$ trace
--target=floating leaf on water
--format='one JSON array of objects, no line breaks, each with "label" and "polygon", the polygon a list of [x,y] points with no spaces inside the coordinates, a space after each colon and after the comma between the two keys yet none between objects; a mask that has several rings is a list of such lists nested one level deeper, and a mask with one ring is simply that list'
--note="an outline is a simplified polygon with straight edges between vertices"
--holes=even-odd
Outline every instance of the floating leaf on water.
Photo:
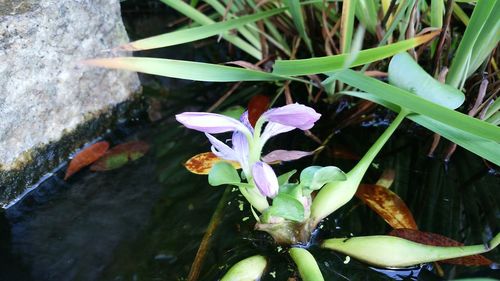
[{"label": "floating leaf on water", "polygon": [[105,154],[109,147],[109,143],[105,141],[101,141],[94,144],[84,149],[75,155],[75,156],[71,161],[69,165],[65,175],[64,180],[66,180],[74,174],[83,168],[93,163],[100,158]]},{"label": "floating leaf on water", "polygon": [[90,168],[93,171],[107,171],[119,168],[123,166],[129,162],[134,161],[142,157],[146,154],[149,149],[149,144],[145,142],[141,141],[134,141],[120,144],[107,151],[104,156],[94,163]]},{"label": "floating leaf on water", "polygon": [[251,99],[248,104],[248,117],[250,124],[251,124],[253,128],[259,117],[268,109],[270,104],[270,100],[268,96],[262,95],[256,95],[251,98]]},{"label": "floating leaf on water", "polygon": [[[444,246],[448,247],[457,246],[464,246],[464,244],[444,236],[435,233],[425,232],[413,229],[393,229],[389,234],[389,235],[398,237],[402,238],[419,243],[427,245],[436,246]],[[491,265],[492,261],[488,259],[481,255],[472,255],[472,256],[443,260],[439,261],[444,263],[460,265],[469,266],[484,266]]]},{"label": "floating leaf on water", "polygon": [[399,196],[387,188],[379,185],[373,185],[361,184],[358,188],[356,195],[359,198],[385,220],[392,228],[403,228],[418,229],[417,225],[410,210],[409,209]]},{"label": "floating leaf on water", "polygon": [[222,161],[229,162],[236,170],[241,168],[238,162],[232,161],[228,161],[220,158],[211,152],[205,152],[196,155],[187,160],[184,164],[187,170],[195,174],[204,175],[208,175],[213,166],[217,163]]}]

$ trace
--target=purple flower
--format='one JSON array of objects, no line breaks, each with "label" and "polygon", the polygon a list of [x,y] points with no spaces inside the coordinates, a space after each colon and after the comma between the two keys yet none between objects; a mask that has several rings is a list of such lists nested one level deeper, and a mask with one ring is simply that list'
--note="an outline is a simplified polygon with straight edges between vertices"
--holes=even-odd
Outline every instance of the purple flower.
[{"label": "purple flower", "polygon": [[[254,128],[250,125],[247,112],[243,113],[239,121],[227,116],[212,113],[194,112],[186,112],[176,115],[176,119],[185,126],[191,129],[197,130],[205,133],[212,145],[212,150],[217,156],[227,160],[238,161],[242,167],[245,174],[249,176],[251,163],[250,155],[253,155],[253,162],[257,161],[260,156],[261,150],[266,142],[272,137],[282,133],[288,132],[296,128],[304,130],[311,128],[321,115],[311,108],[300,104],[291,104],[285,106],[268,110],[259,119],[257,129],[260,130],[262,125],[267,122],[260,137],[254,137]],[[232,147],[219,140],[210,134],[223,133],[233,131],[232,142]],[[293,152],[289,156],[285,153],[281,153],[273,160],[282,160],[284,161],[297,158],[297,153]]]},{"label": "purple flower", "polygon": [[272,168],[268,164],[259,161],[255,163],[252,167],[252,174],[254,182],[261,194],[267,197],[274,198],[278,193],[279,187],[278,180]]},{"label": "purple flower", "polygon": [[207,133],[213,134],[217,133],[221,133],[233,131],[239,131],[250,134],[250,132],[246,126],[237,120],[220,114],[200,112],[185,112],[180,114],[176,115],[176,120],[181,123],[188,128]]},{"label": "purple flower", "polygon": [[303,130],[307,130],[313,127],[315,122],[320,118],[321,114],[317,113],[314,109],[301,104],[296,103],[294,104],[290,104],[282,107],[271,109],[265,112],[262,117],[269,121],[296,128]]}]

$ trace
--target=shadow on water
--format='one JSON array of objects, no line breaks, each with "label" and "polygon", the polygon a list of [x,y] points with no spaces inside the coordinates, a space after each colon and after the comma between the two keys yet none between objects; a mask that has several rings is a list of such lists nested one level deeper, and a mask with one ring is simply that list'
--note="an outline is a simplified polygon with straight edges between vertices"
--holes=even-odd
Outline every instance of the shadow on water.
[{"label": "shadow on water", "polygon": [[[205,176],[190,175],[181,164],[195,153],[208,151],[209,145],[203,135],[180,127],[172,118],[174,114],[186,110],[205,110],[225,90],[224,85],[204,84],[202,89],[187,82],[143,76],[146,86],[144,96],[150,106],[161,103],[155,110],[156,122],[141,121],[124,127],[104,138],[115,144],[130,140],[145,140],[152,148],[146,156],[117,170],[95,174],[85,169],[66,182],[62,180],[64,169],[55,173],[21,201],[0,214],[0,281],[121,280],[185,280],[214,210],[225,189],[209,187]],[[459,149],[448,165],[438,158],[426,158],[431,134],[407,122],[385,147],[364,179],[365,183],[374,183],[385,168],[396,169],[394,189],[410,207],[421,230],[438,233],[468,244],[477,244],[499,231],[500,179],[489,171],[478,157]],[[225,205],[220,223],[214,234],[199,280],[217,280],[229,266],[250,255],[263,254],[270,258],[270,268],[262,280],[298,280],[294,267],[284,248],[273,243],[266,234],[253,231],[254,220],[248,205],[238,192],[231,192]],[[314,244],[310,250],[316,257],[326,280],[445,280],[432,273],[432,264],[401,270],[376,269],[337,253],[321,250]],[[355,199],[326,220],[316,239],[388,233],[390,229],[384,221]],[[332,146],[341,145],[361,155],[384,129],[379,127],[348,127],[334,137]],[[127,24],[137,32],[147,18],[163,29],[168,21],[159,19],[165,9],[149,2],[125,1],[124,14]],[[446,279],[474,276],[498,278],[499,271],[491,268],[442,265]],[[302,134],[297,132],[274,138],[267,146],[291,149],[314,149],[314,144]],[[338,159],[322,154],[316,165],[337,165],[345,171],[354,165],[354,161]],[[161,56],[196,56],[209,61],[205,55],[217,52],[164,51],[154,54]],[[311,165],[311,158],[278,166],[279,173]],[[152,12],[132,22],[135,2],[137,7],[150,8]],[[330,124],[325,122],[314,129],[323,139],[331,131]],[[244,105],[248,95],[243,91],[227,101]],[[499,254],[497,250],[487,257],[499,262]],[[380,110],[379,115],[384,117],[388,112]],[[253,91],[259,91],[253,86],[248,86]]]}]

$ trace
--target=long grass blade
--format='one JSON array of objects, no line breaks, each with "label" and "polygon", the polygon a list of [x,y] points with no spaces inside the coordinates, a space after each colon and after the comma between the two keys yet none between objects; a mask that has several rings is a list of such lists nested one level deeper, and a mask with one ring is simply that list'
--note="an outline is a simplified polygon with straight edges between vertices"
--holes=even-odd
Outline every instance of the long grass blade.
[{"label": "long grass blade", "polygon": [[119,57],[115,58],[90,59],[83,63],[94,66],[117,69],[121,69],[175,78],[211,82],[228,82],[251,81],[268,81],[285,80],[290,78],[270,73],[247,69],[214,64],[178,60],[151,58],[129,57]]},{"label": "long grass blade", "polygon": [[370,33],[375,34],[378,22],[378,18],[377,14],[378,8],[377,6],[378,2],[373,0],[358,0],[355,10],[355,14],[358,19],[366,28]]},{"label": "long grass blade", "polygon": [[[164,3],[198,23],[202,25],[206,25],[216,23],[214,21],[188,4],[182,1],[176,0],[160,0]],[[261,60],[262,58],[261,52],[253,46],[240,38],[234,35],[232,35],[226,32],[222,36],[223,38],[258,60]]]},{"label": "long grass blade", "polygon": [[290,13],[292,16],[293,21],[301,38],[303,39],[311,53],[313,52],[311,41],[306,31],[303,14],[302,13],[301,5],[299,0],[284,0],[284,2],[288,8]]},{"label": "long grass blade", "polygon": [[121,46],[118,48],[131,51],[146,50],[171,46],[177,45],[203,39],[220,34],[234,28],[253,22],[264,19],[283,12],[286,9],[282,8],[283,9],[275,9],[270,11],[262,12],[222,22],[215,23],[187,29],[172,32],[135,41]]},{"label": "long grass blade", "polygon": [[497,1],[495,6],[492,12],[489,16],[484,25],[481,31],[481,34],[477,37],[476,41],[472,50],[471,59],[471,64],[468,70],[466,77],[468,77],[479,68],[482,63],[487,59],[492,51],[497,45],[500,39],[500,1]]},{"label": "long grass blade", "polygon": [[493,11],[498,1],[499,0],[478,0],[476,6],[473,11],[469,24],[466,29],[458,47],[448,73],[446,83],[454,87],[458,88],[466,78],[467,70],[473,48],[488,18]]},{"label": "long grass blade", "polygon": [[[407,118],[436,133],[466,149],[500,166],[500,143],[480,137],[473,133],[461,130],[437,121],[427,116],[416,114],[408,115]],[[401,105],[397,105],[390,102],[373,93],[363,92],[348,91],[340,93],[361,98],[380,104],[398,113]]]},{"label": "long grass blade", "polygon": [[[260,50],[261,50],[261,43],[258,37],[251,33],[245,26],[240,26],[242,27],[237,28],[238,32],[256,48]],[[225,16],[227,18],[234,17],[234,15],[229,11],[227,11],[225,6],[221,4],[218,0],[204,0],[204,1],[212,6],[221,16]],[[235,8],[235,5],[231,5],[232,8]]]},{"label": "long grass blade", "polygon": [[366,92],[370,92],[389,102],[402,106],[413,112],[427,116],[439,122],[461,130],[475,134],[480,137],[496,142],[500,142],[500,128],[485,122],[426,100],[409,92],[354,71],[349,69],[345,69],[334,74],[337,79],[343,82]]},{"label": "long grass blade", "polygon": [[346,53],[350,52],[354,26],[354,22],[356,6],[358,0],[344,0],[342,5],[341,26],[341,37],[340,47],[341,53]]},{"label": "long grass blade", "polygon": [[[350,54],[342,54],[340,55],[330,56],[307,59],[293,60],[277,60],[272,71],[276,74],[292,76],[305,75],[324,73],[335,71],[343,68],[346,61],[350,58]],[[355,60],[352,61],[351,67],[357,66],[387,58],[396,54],[427,42],[436,36],[440,32],[432,32],[432,33],[388,45],[370,49],[363,50],[359,52]]]}]

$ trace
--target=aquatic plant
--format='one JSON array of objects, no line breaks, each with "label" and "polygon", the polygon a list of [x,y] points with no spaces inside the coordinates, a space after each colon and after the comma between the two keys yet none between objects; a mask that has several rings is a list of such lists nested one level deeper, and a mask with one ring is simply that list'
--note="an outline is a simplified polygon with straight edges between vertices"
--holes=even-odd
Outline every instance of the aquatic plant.
[{"label": "aquatic plant", "polygon": [[[258,119],[254,128],[249,124],[247,111],[240,117],[240,121],[219,114],[207,113],[187,112],[177,115],[176,119],[188,128],[204,132],[212,144],[212,151],[223,159],[239,162],[243,170],[242,176],[247,182],[243,182],[235,168],[227,162],[219,162],[212,167],[209,174],[209,183],[214,186],[226,184],[238,186],[241,192],[253,207],[261,213],[257,220],[256,229],[267,232],[274,238],[277,243],[291,245],[290,255],[297,264],[303,280],[322,280],[321,274],[312,255],[306,250],[293,245],[307,245],[311,235],[320,221],[351,200],[366,171],[377,154],[402,121],[410,112],[403,108],[397,117],[350,172],[345,175],[338,167],[309,166],[302,171],[298,182],[288,182],[295,171],[281,175],[281,181],[277,178],[272,168],[266,163],[261,161],[261,152],[266,141],[271,137],[297,128],[305,130],[311,128],[320,116],[314,109],[297,103],[267,110]],[[500,244],[500,233],[489,244],[463,247],[442,247],[430,246],[391,236],[376,236],[342,239],[327,239],[321,247],[339,251],[374,265],[388,267],[398,267],[483,253],[491,250]],[[243,262],[234,266],[239,269],[231,269],[227,275],[233,276],[233,271],[245,271],[251,275],[260,276],[265,268],[253,266],[253,262]],[[233,132],[232,143],[233,149],[215,138],[209,133],[223,133]],[[319,191],[315,198],[311,198],[311,192]],[[226,276],[222,280],[240,280]],[[260,132],[267,121],[267,126]],[[268,198],[273,202],[268,205]]]},{"label": "aquatic plant", "polygon": [[[465,99],[462,90],[468,77],[486,62],[496,70],[495,60],[487,60],[498,41],[500,1],[478,0],[470,18],[452,1],[431,1],[430,7],[423,1],[393,1],[343,0],[341,8],[333,1],[268,1],[261,5],[249,0],[227,1],[211,0],[203,1],[217,14],[222,15],[223,21],[216,22],[195,8],[198,1],[191,1],[192,5],[176,0],[161,0],[194,21],[196,26],[171,33],[131,43],[121,47],[128,50],[141,50],[164,47],[206,38],[217,34],[259,62],[237,63],[244,68],[206,63],[152,58],[112,58],[89,60],[88,64],[104,67],[124,69],[183,79],[220,82],[269,81],[276,83],[282,93],[288,89],[289,82],[302,83],[311,92],[325,93],[327,102],[335,101],[340,94],[367,99],[397,112],[397,117],[354,167],[347,174],[333,166],[323,167],[313,166],[303,169],[299,174],[298,181],[291,181],[295,171],[276,176],[271,166],[273,160],[261,154],[266,140],[272,136],[295,129],[310,129],[315,120],[302,127],[286,122],[300,120],[291,116],[307,110],[304,105],[290,104],[267,112],[282,111],[287,113],[286,121],[266,119],[265,112],[254,126],[249,125],[248,116],[243,114],[239,120],[209,113],[186,113],[178,115],[177,119],[189,128],[205,132],[219,161],[209,170],[208,179],[211,185],[236,185],[255,210],[256,229],[268,232],[279,243],[293,245],[290,254],[304,280],[322,280],[321,273],[313,257],[308,251],[297,246],[307,244],[312,233],[321,221],[351,200],[374,158],[406,117],[495,164],[500,165],[500,131],[498,127],[498,99],[493,103],[478,97],[475,111],[465,115],[459,111]],[[498,235],[486,245],[462,247],[433,247],[400,238],[381,236],[326,240],[322,247],[340,251],[378,266],[401,266],[485,252],[497,246],[500,239]],[[452,12],[467,26],[457,45],[455,55],[449,65],[444,46]],[[389,84],[365,74],[372,63],[392,57],[388,72]],[[416,48],[434,39],[439,33],[439,42],[432,42],[429,54],[433,63],[430,76],[415,60],[425,47]],[[416,30],[419,12],[427,16],[431,27],[444,29],[417,35]],[[253,262],[241,262],[228,272],[257,271],[251,276],[260,276],[265,266],[252,266]],[[313,25],[307,25],[304,14],[322,23],[321,31],[324,42],[315,41],[311,34]],[[311,154],[307,152],[291,153],[274,153],[274,160],[291,160]],[[375,47],[362,49],[364,29],[377,39]],[[211,135],[233,131],[231,147]],[[263,71],[258,65],[274,57],[278,57],[271,72]],[[436,79],[442,66],[451,65],[447,78]],[[277,27],[299,34],[290,41]],[[379,259],[378,253],[365,255],[368,247],[388,254]],[[407,251],[395,261],[390,257],[398,250]],[[243,10],[250,10],[254,14],[239,16]],[[480,108],[484,114],[482,118],[474,118]],[[274,54],[269,55],[269,45],[276,49]],[[262,265],[262,256],[249,259],[256,260]],[[363,65],[359,72],[349,69]],[[354,33],[356,19],[361,23]],[[222,280],[230,280],[234,274],[229,274]]]}]

